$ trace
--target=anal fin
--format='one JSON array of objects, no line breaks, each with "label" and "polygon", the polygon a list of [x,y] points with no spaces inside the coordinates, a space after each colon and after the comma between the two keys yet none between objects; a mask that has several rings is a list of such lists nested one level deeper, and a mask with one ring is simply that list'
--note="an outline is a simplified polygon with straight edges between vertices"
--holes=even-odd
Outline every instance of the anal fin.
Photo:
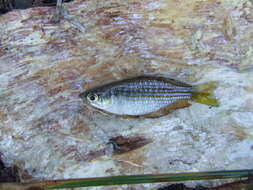
[{"label": "anal fin", "polygon": [[192,105],[187,101],[189,100],[181,100],[179,101],[178,101],[162,108],[155,112],[148,114],[146,114],[139,117],[150,118],[158,118],[169,114],[178,109],[188,107]]}]

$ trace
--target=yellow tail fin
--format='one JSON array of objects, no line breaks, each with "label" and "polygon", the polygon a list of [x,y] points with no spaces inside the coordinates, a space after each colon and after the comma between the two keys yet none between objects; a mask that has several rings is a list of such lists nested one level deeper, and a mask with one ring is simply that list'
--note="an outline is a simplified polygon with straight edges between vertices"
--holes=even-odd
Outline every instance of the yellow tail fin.
[{"label": "yellow tail fin", "polygon": [[212,106],[219,106],[219,104],[218,100],[214,97],[213,92],[213,91],[216,87],[216,82],[214,81],[206,83],[205,83],[198,85],[194,87],[194,90],[192,94],[192,100],[199,103],[206,104]]}]

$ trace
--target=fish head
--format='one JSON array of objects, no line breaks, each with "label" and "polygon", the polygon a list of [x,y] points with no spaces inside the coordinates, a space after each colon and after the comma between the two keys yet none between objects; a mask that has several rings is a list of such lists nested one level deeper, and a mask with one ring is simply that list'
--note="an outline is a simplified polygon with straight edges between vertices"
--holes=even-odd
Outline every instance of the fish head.
[{"label": "fish head", "polygon": [[111,106],[110,105],[112,101],[111,99],[112,99],[110,94],[103,90],[95,89],[97,90],[88,90],[80,94],[79,96],[84,102],[85,103],[93,106],[97,108],[103,109],[107,110],[106,109]]}]

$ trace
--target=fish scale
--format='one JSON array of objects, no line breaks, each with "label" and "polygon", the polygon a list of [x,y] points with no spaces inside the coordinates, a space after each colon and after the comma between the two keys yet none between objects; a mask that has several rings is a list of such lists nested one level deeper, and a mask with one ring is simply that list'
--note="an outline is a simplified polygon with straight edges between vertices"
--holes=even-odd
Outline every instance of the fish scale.
[{"label": "fish scale", "polygon": [[113,99],[117,106],[111,106],[111,110],[118,113],[124,113],[128,115],[132,114],[136,115],[137,114],[145,114],[159,109],[177,101],[185,99],[190,99],[191,95],[191,87],[182,87],[167,83],[163,81],[155,80],[149,80],[147,81],[143,81],[127,82],[118,86],[115,86],[110,89],[112,95],[114,95]]},{"label": "fish scale", "polygon": [[177,88],[177,86],[169,84],[167,84],[162,81],[151,81],[145,82],[140,81],[142,82],[134,82],[132,85],[131,83],[123,85],[111,89],[112,91],[111,93],[116,95],[117,96],[123,96],[126,98],[130,98],[135,100],[136,101],[145,101],[144,97],[150,101],[156,101],[157,103],[157,100],[162,101],[166,101],[164,102],[169,103],[175,100],[180,99],[189,99],[191,95],[191,92],[192,88],[190,87]]}]

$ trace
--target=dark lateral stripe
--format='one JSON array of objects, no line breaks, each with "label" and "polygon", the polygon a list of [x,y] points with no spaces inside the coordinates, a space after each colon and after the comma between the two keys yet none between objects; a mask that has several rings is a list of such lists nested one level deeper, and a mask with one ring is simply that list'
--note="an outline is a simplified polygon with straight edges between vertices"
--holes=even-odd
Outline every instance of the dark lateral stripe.
[{"label": "dark lateral stripe", "polygon": [[173,91],[167,92],[169,91],[155,91],[157,92],[151,91],[119,91],[118,93],[123,95],[130,94],[145,94],[143,95],[151,94],[155,94],[153,95],[160,94],[165,95],[167,94],[169,97],[171,93],[173,95],[178,94],[178,96],[183,95],[189,95],[189,96],[193,93],[191,92],[187,92]]},{"label": "dark lateral stripe", "polygon": [[162,86],[164,87],[158,86],[134,86],[128,85],[130,86],[126,86],[119,88],[116,89],[119,90],[127,89],[131,90],[136,89],[140,89],[155,90],[153,89],[158,90],[188,90],[192,91],[192,87],[177,87],[179,86],[166,87]]},{"label": "dark lateral stripe", "polygon": [[127,97],[138,97],[143,98],[147,97],[154,98],[169,98],[167,99],[174,97],[190,97],[190,95],[127,95]]},{"label": "dark lateral stripe", "polygon": [[116,89],[115,92],[122,93],[192,93],[192,90],[188,89],[173,89],[157,88],[158,89],[152,88],[144,88],[146,89],[140,88],[142,89],[138,88],[134,89],[128,88],[124,89]]}]

